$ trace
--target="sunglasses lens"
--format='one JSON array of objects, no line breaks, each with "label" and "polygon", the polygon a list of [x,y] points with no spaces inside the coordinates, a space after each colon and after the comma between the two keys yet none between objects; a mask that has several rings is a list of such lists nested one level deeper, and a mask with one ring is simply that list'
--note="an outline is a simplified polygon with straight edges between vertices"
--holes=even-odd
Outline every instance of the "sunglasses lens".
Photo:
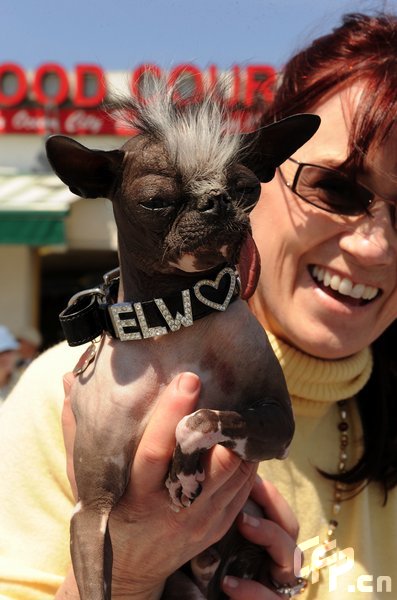
[{"label": "sunglasses lens", "polygon": [[307,201],[316,206],[328,211],[344,215],[359,215],[367,212],[373,198],[373,194],[365,188],[357,184],[341,173],[330,169],[307,165],[302,165],[295,184],[295,190],[297,194]]}]

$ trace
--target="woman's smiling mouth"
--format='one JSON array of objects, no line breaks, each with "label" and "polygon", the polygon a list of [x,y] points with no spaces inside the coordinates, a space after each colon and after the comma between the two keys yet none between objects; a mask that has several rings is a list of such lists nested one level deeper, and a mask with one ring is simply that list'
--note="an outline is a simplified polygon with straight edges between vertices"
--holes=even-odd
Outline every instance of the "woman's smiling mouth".
[{"label": "woman's smiling mouth", "polygon": [[382,289],[361,283],[355,283],[347,277],[342,277],[336,273],[331,271],[327,268],[316,265],[309,265],[309,271],[312,278],[317,285],[325,292],[335,298],[350,305],[354,305],[359,306],[364,305],[372,301],[382,293]]}]

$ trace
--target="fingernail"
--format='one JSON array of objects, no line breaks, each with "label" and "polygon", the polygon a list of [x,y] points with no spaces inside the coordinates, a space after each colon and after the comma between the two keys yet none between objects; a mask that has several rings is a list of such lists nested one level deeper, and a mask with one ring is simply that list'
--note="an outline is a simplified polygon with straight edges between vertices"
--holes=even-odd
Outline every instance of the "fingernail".
[{"label": "fingernail", "polygon": [[180,392],[190,394],[196,392],[199,386],[199,379],[197,375],[189,372],[184,373],[180,374],[179,379],[177,383],[177,387]]},{"label": "fingernail", "polygon": [[223,582],[224,586],[229,588],[231,589],[235,589],[238,587],[239,583],[239,582],[236,578],[229,576],[225,576],[223,580]]},{"label": "fingernail", "polygon": [[244,512],[242,513],[243,517],[243,523],[252,527],[259,527],[260,523],[259,519],[256,518]]}]

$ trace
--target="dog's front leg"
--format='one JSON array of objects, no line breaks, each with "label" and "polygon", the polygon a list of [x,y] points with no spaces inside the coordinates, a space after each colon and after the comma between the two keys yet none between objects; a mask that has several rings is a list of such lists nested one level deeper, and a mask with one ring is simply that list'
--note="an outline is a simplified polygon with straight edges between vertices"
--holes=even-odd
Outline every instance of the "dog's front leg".
[{"label": "dog's front leg", "polygon": [[252,462],[285,457],[294,431],[294,424],[290,407],[272,398],[266,398],[242,411],[221,411],[203,408],[183,418],[177,426],[176,435],[176,446],[168,478],[166,484],[175,507],[188,507],[200,493],[202,488],[201,483],[205,477],[200,461],[201,454],[215,445],[220,444],[232,450],[242,459]]}]

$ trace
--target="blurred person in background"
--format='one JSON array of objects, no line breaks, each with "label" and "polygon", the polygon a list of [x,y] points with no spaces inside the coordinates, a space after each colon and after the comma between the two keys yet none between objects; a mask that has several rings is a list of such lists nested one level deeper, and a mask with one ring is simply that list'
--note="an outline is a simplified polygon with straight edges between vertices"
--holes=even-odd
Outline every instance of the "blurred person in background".
[{"label": "blurred person in background", "polygon": [[16,336],[19,344],[18,356],[19,354],[18,363],[18,369],[24,369],[31,363],[33,359],[37,357],[40,351],[42,343],[42,337],[39,331],[33,327],[29,327],[23,330]]}]

